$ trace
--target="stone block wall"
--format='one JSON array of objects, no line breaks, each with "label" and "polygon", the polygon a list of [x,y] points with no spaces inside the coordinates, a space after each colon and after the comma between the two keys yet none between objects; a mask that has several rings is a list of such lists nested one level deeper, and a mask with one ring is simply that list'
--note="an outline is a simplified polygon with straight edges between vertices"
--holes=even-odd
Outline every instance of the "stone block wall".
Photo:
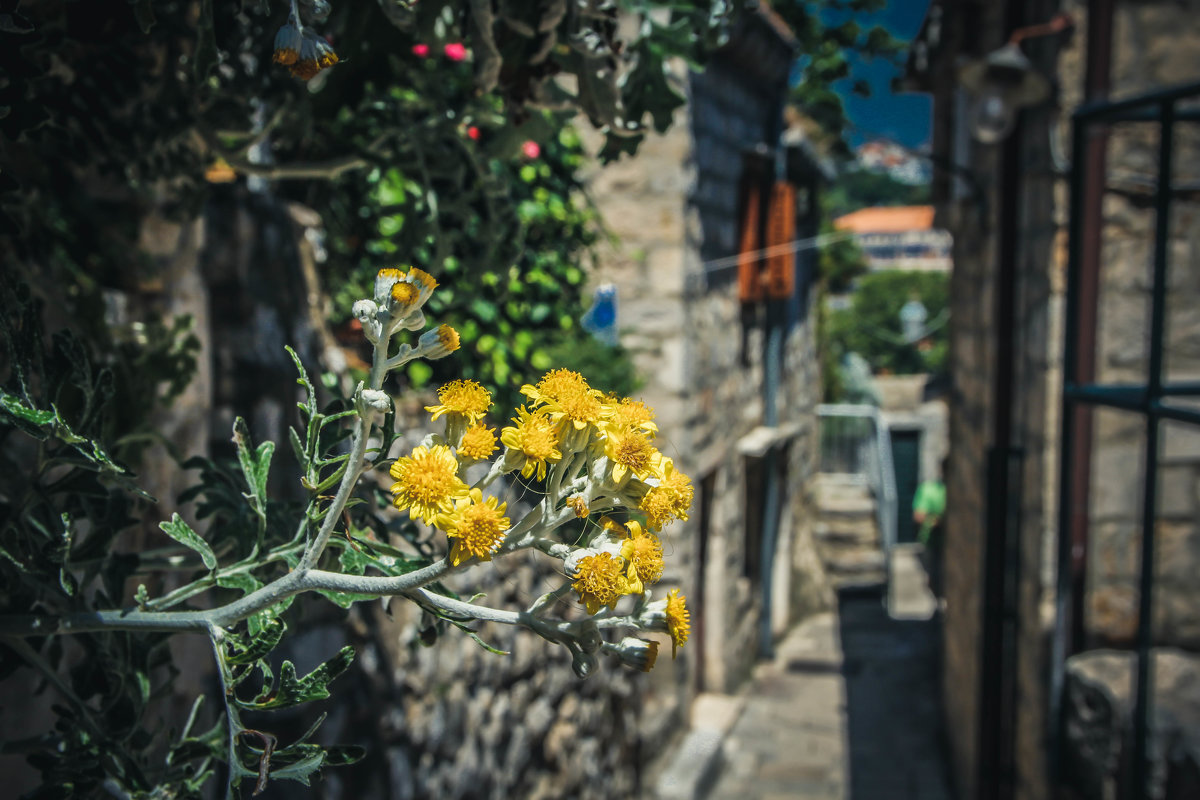
[{"label": "stone block wall", "polygon": [[[1022,172],[1018,207],[1016,385],[1013,404],[1013,443],[1020,447],[1016,661],[1015,795],[1024,798],[1051,797],[1046,760],[1049,646],[1053,623],[1059,422],[1066,229],[1069,114],[1082,100],[1088,4],[1068,2],[1021,2],[1026,22],[1042,22],[1061,9],[1072,14],[1078,28],[1067,41],[1031,40],[1024,48],[1042,74],[1055,76],[1059,101],[1025,112],[1020,137]],[[952,281],[952,341],[951,448],[948,475],[944,696],[949,729],[965,732],[950,742],[959,793],[973,796],[978,766],[981,595],[987,484],[986,460],[995,413],[992,402],[996,339],[993,315],[997,245],[993,214],[1000,200],[997,149],[975,144],[956,148],[951,115],[952,77],[936,90],[942,104],[935,125],[934,152],[954,153],[956,162],[970,166],[978,191],[942,199],[938,219],[955,234],[955,269]],[[1148,279],[1153,226],[1145,189],[1157,162],[1155,128],[1114,127],[1109,146],[1097,367],[1099,381],[1145,381],[1147,362]],[[1094,416],[1090,540],[1087,630],[1094,643],[1127,644],[1134,630],[1141,470],[1144,457],[1144,422],[1137,416],[1104,410]],[[1198,532],[1200,431],[1169,424],[1160,461],[1155,635],[1159,643],[1196,648],[1195,573],[1200,565],[1200,536]],[[1121,2],[1116,7],[1111,96],[1123,97],[1196,78],[1193,56],[1200,43],[1200,22],[1179,4]],[[1171,227],[1171,252],[1176,266],[1168,302],[1168,369],[1171,380],[1194,379],[1200,372],[1196,342],[1198,290],[1193,266],[1198,242],[1196,205],[1187,198],[1176,200]],[[980,55],[1003,44],[1006,4],[969,3],[956,6],[972,30],[948,26],[946,50],[964,56]],[[1194,180],[1199,151],[1195,132],[1181,131],[1175,148],[1177,181]]]},{"label": "stone block wall", "polygon": [[[1097,379],[1106,383],[1147,381],[1151,275],[1155,229],[1153,191],[1158,159],[1158,126],[1127,123],[1113,127],[1108,143],[1109,192],[1105,195],[1100,327],[1097,355]],[[1095,644],[1129,646],[1136,635],[1137,581],[1140,560],[1142,475],[1145,465],[1146,428],[1141,416],[1106,410],[1095,414],[1087,614],[1087,629]],[[1193,577],[1200,566],[1200,523],[1197,481],[1200,477],[1200,428],[1179,423],[1166,424],[1160,443],[1156,536],[1159,554],[1155,570],[1154,639],[1158,644],[1200,649],[1200,626],[1194,615],[1200,600]],[[1171,4],[1121,4],[1115,22],[1113,80],[1125,96],[1195,78],[1195,65],[1180,59],[1200,46],[1200,24],[1184,10]],[[1172,203],[1167,246],[1170,268],[1168,275],[1165,375],[1167,381],[1193,381],[1200,377],[1200,351],[1197,326],[1200,291],[1194,266],[1200,253],[1200,203],[1185,194]],[[1175,128],[1173,181],[1194,181],[1200,161],[1200,131],[1185,123]]]}]

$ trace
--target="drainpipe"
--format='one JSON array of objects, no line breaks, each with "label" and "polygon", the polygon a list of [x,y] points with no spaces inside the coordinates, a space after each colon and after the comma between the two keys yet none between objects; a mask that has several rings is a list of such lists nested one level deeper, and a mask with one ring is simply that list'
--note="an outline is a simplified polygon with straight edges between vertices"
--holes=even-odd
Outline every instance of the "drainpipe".
[{"label": "drainpipe", "polygon": [[[1083,649],[1089,529],[1090,468],[1092,449],[1092,414],[1090,406],[1062,400],[1061,410],[1060,471],[1071,476],[1064,497],[1059,498],[1057,545],[1056,624],[1052,640],[1049,725],[1051,731],[1049,760],[1052,781],[1057,782],[1063,736],[1062,704],[1066,658]],[[1065,347],[1063,365],[1063,386],[1095,382],[1096,337],[1103,222],[1103,198],[1106,179],[1107,127],[1089,124],[1085,141],[1076,131],[1071,170],[1084,173],[1072,183],[1072,238],[1079,242],[1076,266],[1068,271],[1068,281],[1076,287],[1076,302],[1065,308],[1065,340],[1076,336],[1075,347]],[[1085,104],[1106,100],[1110,91],[1114,0],[1094,0],[1088,3],[1084,89]]]},{"label": "drainpipe", "polygon": [[[1089,126],[1090,135],[1081,158],[1085,172],[1082,212],[1081,268],[1078,277],[1079,298],[1077,324],[1067,335],[1078,335],[1073,374],[1064,376],[1077,385],[1093,383],[1096,375],[1096,338],[1103,224],[1103,199],[1107,168],[1106,161],[1108,130],[1106,126]],[[1081,405],[1075,409],[1071,457],[1075,466],[1070,492],[1071,523],[1069,564],[1071,568],[1070,589],[1071,604],[1067,654],[1079,653],[1084,643],[1086,572],[1089,532],[1090,467],[1092,444],[1092,414],[1089,406]],[[1113,0],[1094,0],[1089,4],[1087,26],[1087,57],[1085,79],[1085,103],[1105,100],[1109,96],[1114,6]]]},{"label": "drainpipe", "polygon": [[[764,457],[765,491],[762,525],[760,563],[761,609],[758,656],[765,660],[774,656],[772,623],[773,609],[773,577],[783,488],[779,476],[780,441],[776,439],[770,444]],[[766,331],[763,360],[763,425],[776,430],[780,424],[777,404],[778,391],[782,383],[784,330],[786,321],[786,300],[770,299],[765,300],[765,323]],[[787,153],[783,140],[783,121],[781,108],[775,112],[769,128],[771,135],[768,141],[775,141],[775,176],[777,181],[786,176]],[[760,217],[764,227],[772,210],[764,205],[766,212]],[[777,95],[782,97],[786,87],[786,82],[779,87]]]},{"label": "drainpipe", "polygon": [[[982,612],[982,641],[978,727],[978,796],[984,800],[1010,800],[1015,797],[1018,618],[1018,590],[1020,583],[1021,448],[1014,434],[1014,388],[1016,377],[1017,298],[1022,158],[1022,116],[1018,117],[1016,129],[1000,145],[995,259],[994,318],[995,337],[991,443],[987,451]],[[1005,18],[1008,31],[1016,30],[1023,24],[1021,3],[1010,3]]]}]

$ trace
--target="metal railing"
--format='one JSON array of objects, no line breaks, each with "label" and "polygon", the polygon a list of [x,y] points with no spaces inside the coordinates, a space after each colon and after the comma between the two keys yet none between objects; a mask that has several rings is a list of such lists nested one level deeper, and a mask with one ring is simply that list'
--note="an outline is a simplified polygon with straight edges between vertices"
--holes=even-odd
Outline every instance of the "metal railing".
[{"label": "metal railing", "polygon": [[820,425],[820,472],[831,478],[867,487],[874,496],[881,546],[885,556],[889,556],[896,542],[898,505],[895,471],[892,458],[891,436],[877,407],[863,404],[820,404],[817,408]]}]

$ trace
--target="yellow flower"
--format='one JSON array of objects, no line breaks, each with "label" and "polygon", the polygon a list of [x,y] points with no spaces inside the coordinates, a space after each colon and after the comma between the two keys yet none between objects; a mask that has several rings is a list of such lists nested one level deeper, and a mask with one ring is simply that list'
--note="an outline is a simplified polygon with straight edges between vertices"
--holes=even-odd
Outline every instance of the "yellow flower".
[{"label": "yellow flower", "polygon": [[413,283],[401,280],[393,285],[390,294],[393,303],[399,308],[406,308],[415,303],[419,297],[419,291]]},{"label": "yellow flower", "polygon": [[449,352],[454,352],[460,348],[460,338],[458,332],[451,326],[444,324],[437,329],[437,337],[442,346]]},{"label": "yellow flower", "polygon": [[615,482],[620,483],[628,472],[641,481],[655,474],[662,457],[650,442],[646,435],[630,428],[618,429],[610,428],[605,437],[605,453],[612,465],[612,477]]},{"label": "yellow flower", "polygon": [[497,448],[497,441],[494,430],[481,425],[473,425],[464,432],[458,447],[458,456],[466,460],[475,461],[487,459]]},{"label": "yellow flower", "polygon": [[606,552],[580,558],[572,587],[580,594],[580,599],[589,614],[596,614],[602,607],[614,605],[621,595],[627,593],[628,585],[625,575],[625,567],[623,560]]},{"label": "yellow flower", "polygon": [[586,500],[582,495],[574,495],[565,501],[566,506],[572,508],[577,518],[584,518],[588,516],[589,510]]},{"label": "yellow flower", "polygon": [[426,524],[433,524],[438,514],[450,510],[454,501],[468,495],[468,486],[457,476],[458,462],[450,448],[445,446],[437,445],[430,448],[417,446],[409,456],[398,459],[390,468],[390,474],[397,482],[391,486],[394,506],[399,510],[409,509],[410,515],[421,518]]},{"label": "yellow flower", "polygon": [[581,374],[565,369],[557,369],[547,373],[536,386],[526,384],[520,391],[536,404],[545,406],[545,410],[556,423],[562,420],[570,420],[576,430],[583,430],[588,424],[598,422],[604,412],[600,391],[591,388]]},{"label": "yellow flower", "polygon": [[664,568],[662,548],[661,542],[655,534],[644,530],[638,521],[630,521],[625,524],[629,535],[621,544],[620,555],[629,561],[629,578],[631,583],[651,584],[656,582],[661,578]]},{"label": "yellow flower", "polygon": [[690,478],[682,472],[675,469],[672,459],[663,457],[660,466],[661,472],[659,484],[649,489],[643,497],[638,508],[646,514],[649,527],[653,530],[660,530],[675,519],[687,520],[694,493]]},{"label": "yellow flower", "polygon": [[459,349],[460,345],[460,337],[456,330],[450,326],[443,324],[436,329],[430,330],[421,335],[418,342],[418,348],[427,359],[440,359]]},{"label": "yellow flower", "polygon": [[408,278],[412,281],[418,284],[423,295],[427,298],[439,284],[430,274],[418,268],[413,267],[408,274]]},{"label": "yellow flower", "polygon": [[683,646],[687,641],[690,630],[690,614],[686,606],[686,597],[681,595],[679,589],[674,589],[669,593],[666,603],[666,613],[668,628],[672,641],[672,658],[676,656],[678,648]]},{"label": "yellow flower", "polygon": [[633,400],[629,398],[609,398],[607,405],[609,412],[609,419],[612,427],[619,429],[636,429],[652,435],[657,433],[658,429],[654,421],[654,411],[643,402]]},{"label": "yellow flower", "polygon": [[456,379],[444,385],[438,389],[439,405],[425,407],[426,411],[432,412],[432,420],[436,421],[442,414],[459,414],[474,424],[486,414],[491,405],[491,392],[473,380]]},{"label": "yellow flower", "polygon": [[507,506],[493,497],[483,499],[481,489],[471,489],[467,497],[457,500],[453,512],[437,515],[437,525],[446,531],[448,537],[455,540],[448,556],[453,566],[457,566],[471,557],[475,557],[482,561],[490,561],[493,554],[502,541],[505,533],[511,526],[509,518],[503,516]]},{"label": "yellow flower", "polygon": [[506,447],[519,451],[527,457],[521,473],[522,477],[528,478],[536,472],[538,480],[545,480],[548,462],[556,462],[562,459],[556,427],[549,417],[541,412],[531,413],[523,406],[517,410],[518,416],[512,419],[516,427],[505,427],[501,433],[501,440]]}]

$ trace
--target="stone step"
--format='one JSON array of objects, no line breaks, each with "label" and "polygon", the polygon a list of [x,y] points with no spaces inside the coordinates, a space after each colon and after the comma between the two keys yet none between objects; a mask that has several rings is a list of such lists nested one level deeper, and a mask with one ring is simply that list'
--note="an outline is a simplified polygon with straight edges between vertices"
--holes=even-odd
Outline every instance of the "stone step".
[{"label": "stone step", "polygon": [[873,518],[868,521],[852,521],[840,520],[835,522],[823,521],[818,521],[814,524],[813,533],[818,543],[836,546],[842,545],[859,546],[877,546],[879,542],[877,527]]},{"label": "stone step", "polygon": [[819,516],[874,516],[876,512],[876,502],[872,496],[824,496],[818,494],[815,499],[816,510]]},{"label": "stone step", "polygon": [[841,553],[830,553],[825,560],[827,570],[831,577],[838,576],[861,575],[867,573],[880,573],[886,576],[887,564],[885,556],[881,551],[873,549],[860,549],[852,551],[848,550]]}]

